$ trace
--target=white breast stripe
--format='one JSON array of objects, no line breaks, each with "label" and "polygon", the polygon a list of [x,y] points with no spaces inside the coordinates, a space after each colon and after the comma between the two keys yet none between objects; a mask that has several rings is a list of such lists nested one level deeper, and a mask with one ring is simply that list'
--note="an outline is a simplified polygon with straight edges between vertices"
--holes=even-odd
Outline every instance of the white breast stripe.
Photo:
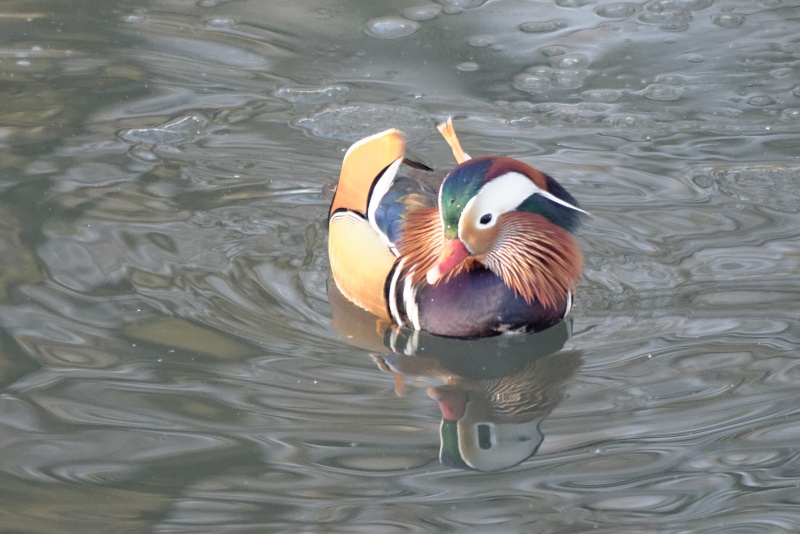
[{"label": "white breast stripe", "polygon": [[408,274],[404,281],[403,294],[403,300],[405,307],[406,315],[414,329],[421,330],[418,305],[415,301],[416,295],[416,290],[411,281],[413,273],[413,271]]},{"label": "white breast stripe", "polygon": [[387,299],[389,306],[390,315],[391,315],[393,319],[398,325],[403,326],[404,322],[399,312],[397,304],[397,284],[405,264],[407,258],[403,258],[395,267],[393,272],[391,274],[391,278],[388,290]]}]

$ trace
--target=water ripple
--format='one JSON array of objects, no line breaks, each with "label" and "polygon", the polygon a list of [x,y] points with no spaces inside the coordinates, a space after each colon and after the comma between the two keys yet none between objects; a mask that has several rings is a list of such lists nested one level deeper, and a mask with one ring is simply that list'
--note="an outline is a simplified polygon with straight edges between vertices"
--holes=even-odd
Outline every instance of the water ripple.
[{"label": "water ripple", "polygon": [[309,130],[316,136],[333,138],[353,141],[385,129],[385,125],[390,124],[411,136],[429,135],[432,122],[427,116],[411,108],[393,107],[371,104],[362,104],[336,107],[332,107],[318,112],[309,117],[297,119],[295,125]]},{"label": "water ripple", "polygon": [[[0,138],[4,151],[0,181],[0,434],[0,482],[5,494],[0,530],[73,531],[273,531],[411,532],[634,531],[797,531],[798,358],[797,131],[800,50],[788,3],[765,0],[747,8],[700,0],[601,3],[568,0],[522,9],[518,3],[459,0],[357,13],[344,4],[163,1],[157,7],[114,2],[90,13],[43,0],[6,12]],[[407,130],[410,146],[445,171],[453,157],[433,125],[453,115],[466,149],[473,155],[509,153],[555,176],[593,214],[578,234],[586,259],[586,275],[576,294],[573,337],[549,361],[560,374],[532,373],[554,392],[539,427],[544,438],[535,455],[508,469],[489,473],[450,469],[439,462],[441,411],[425,391],[459,384],[444,358],[390,354],[372,319],[365,330],[379,339],[366,349],[349,345],[328,295],[324,185],[336,176],[348,142],[391,126]]]}]

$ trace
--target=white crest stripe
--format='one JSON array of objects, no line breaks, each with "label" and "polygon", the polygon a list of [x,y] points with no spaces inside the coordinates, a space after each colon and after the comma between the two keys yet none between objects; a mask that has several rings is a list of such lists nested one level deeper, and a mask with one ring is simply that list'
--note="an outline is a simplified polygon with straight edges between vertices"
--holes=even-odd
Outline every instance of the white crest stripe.
[{"label": "white crest stripe", "polygon": [[518,172],[508,172],[484,184],[478,192],[468,201],[463,210],[459,223],[459,236],[463,231],[463,224],[475,222],[483,215],[489,213],[495,216],[490,224],[496,223],[498,216],[516,209],[528,198],[532,195],[537,194],[565,207],[575,210],[588,215],[585,211],[563,200],[540,188],[528,177]]}]

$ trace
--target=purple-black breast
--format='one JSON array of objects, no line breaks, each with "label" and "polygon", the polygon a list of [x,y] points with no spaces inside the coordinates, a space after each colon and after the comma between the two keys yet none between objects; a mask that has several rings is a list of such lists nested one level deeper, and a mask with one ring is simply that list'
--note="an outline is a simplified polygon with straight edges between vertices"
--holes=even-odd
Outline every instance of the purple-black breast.
[{"label": "purple-black breast", "polygon": [[494,335],[511,330],[540,331],[561,321],[566,310],[568,297],[566,293],[556,307],[546,309],[537,301],[527,302],[504,283],[502,278],[485,268],[479,267],[468,271],[463,271],[436,285],[424,285],[419,292],[418,303],[420,320],[422,328],[434,334],[455,337],[481,337]]}]

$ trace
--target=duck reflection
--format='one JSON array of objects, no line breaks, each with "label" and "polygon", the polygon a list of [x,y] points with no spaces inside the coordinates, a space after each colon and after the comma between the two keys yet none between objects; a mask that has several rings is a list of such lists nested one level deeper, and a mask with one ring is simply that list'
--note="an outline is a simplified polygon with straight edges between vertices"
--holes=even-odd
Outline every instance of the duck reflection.
[{"label": "duck reflection", "polygon": [[403,330],[383,322],[351,303],[340,294],[333,283],[328,292],[333,311],[333,326],[347,343],[381,354],[372,356],[381,370],[394,376],[396,393],[401,397],[406,389],[405,378],[411,376],[437,377],[443,384],[427,388],[427,395],[438,403],[441,412],[440,437],[440,459],[443,465],[485,471],[497,471],[517,465],[533,455],[544,440],[539,425],[561,401],[566,383],[578,370],[581,360],[579,352],[561,350],[570,334],[570,321],[564,321],[540,333],[469,340],[438,337],[423,332]]}]

